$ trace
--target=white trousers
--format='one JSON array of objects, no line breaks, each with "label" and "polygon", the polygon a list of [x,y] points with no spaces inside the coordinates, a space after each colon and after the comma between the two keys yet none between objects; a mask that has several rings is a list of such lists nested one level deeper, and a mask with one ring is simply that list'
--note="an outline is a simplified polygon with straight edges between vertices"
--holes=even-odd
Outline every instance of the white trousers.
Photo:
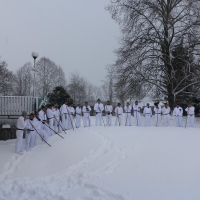
[{"label": "white trousers", "polygon": [[16,133],[16,138],[17,136],[16,143],[15,152],[19,154],[22,150],[23,135],[23,130],[17,130]]},{"label": "white trousers", "polygon": [[134,112],[134,114],[135,122],[136,126],[141,126],[141,116],[139,112]]},{"label": "white trousers", "polygon": [[73,117],[74,116],[69,114],[68,117],[68,127],[69,131],[70,129],[74,128]]},{"label": "white trousers", "polygon": [[118,115],[116,116],[115,125],[118,126],[122,126],[122,115]]},{"label": "white trousers", "polygon": [[96,113],[96,126],[100,125],[101,127],[102,125],[102,113]]},{"label": "white trousers", "polygon": [[132,125],[131,118],[131,113],[126,113],[125,118],[125,126],[131,126]]},{"label": "white trousers", "polygon": [[60,118],[58,115],[56,118],[55,116],[54,123],[54,130],[59,133],[63,132],[62,131],[62,127],[61,129],[62,124],[61,123]]},{"label": "white trousers", "polygon": [[[43,139],[47,141],[49,137],[49,134],[45,131],[41,129],[37,129],[38,133],[40,134]],[[42,138],[41,140],[43,141]],[[39,137],[40,137],[40,136],[39,135]]]},{"label": "white trousers", "polygon": [[65,131],[67,128],[67,114],[62,114],[62,127]]},{"label": "white trousers", "polygon": [[37,132],[35,131],[31,131],[31,140],[30,147],[32,148],[37,145]]},{"label": "white trousers", "polygon": [[84,126],[86,127],[91,126],[90,114],[88,113],[84,113]]},{"label": "white trousers", "polygon": [[78,129],[81,125],[81,114],[76,114],[76,126]]},{"label": "white trousers", "polygon": [[190,116],[192,115],[188,115],[187,118],[187,127],[194,127],[194,115]]},{"label": "white trousers", "polygon": [[176,126],[178,127],[182,127],[182,116],[176,116]]},{"label": "white trousers", "polygon": [[26,151],[29,151],[30,148],[32,148],[32,144],[31,144],[33,141],[33,132],[35,131],[30,131],[29,134],[27,130],[26,132],[25,139],[25,147]]},{"label": "white trousers", "polygon": [[146,114],[145,117],[145,126],[150,126],[151,116],[150,114]]},{"label": "white trousers", "polygon": [[165,126],[169,126],[170,115],[168,114],[164,115],[163,116],[163,125]]},{"label": "white trousers", "polygon": [[106,125],[108,126],[112,126],[112,114],[108,114],[110,115],[106,114]]},{"label": "white trousers", "polygon": [[54,125],[54,118],[50,118],[52,119],[49,119],[49,125],[48,123],[49,127],[50,127],[48,133],[49,131],[49,136],[52,136],[54,132],[53,133],[54,127],[53,123]]},{"label": "white trousers", "polygon": [[155,114],[155,126],[160,126],[161,114]]}]

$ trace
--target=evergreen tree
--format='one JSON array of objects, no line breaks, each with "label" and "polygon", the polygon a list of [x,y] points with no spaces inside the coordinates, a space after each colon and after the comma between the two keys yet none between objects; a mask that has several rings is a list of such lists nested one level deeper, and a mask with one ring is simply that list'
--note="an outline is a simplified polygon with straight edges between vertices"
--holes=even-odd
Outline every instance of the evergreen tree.
[{"label": "evergreen tree", "polygon": [[49,92],[45,98],[45,105],[50,104],[54,105],[57,104],[58,104],[59,108],[65,101],[72,102],[73,102],[73,101],[70,96],[65,89],[61,86],[57,86],[57,88],[56,86],[50,94]]}]

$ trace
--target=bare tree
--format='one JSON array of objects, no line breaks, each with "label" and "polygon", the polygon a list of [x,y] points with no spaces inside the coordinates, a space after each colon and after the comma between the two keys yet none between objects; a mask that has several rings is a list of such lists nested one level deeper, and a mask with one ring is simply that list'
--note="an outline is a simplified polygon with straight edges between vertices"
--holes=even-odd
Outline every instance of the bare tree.
[{"label": "bare tree", "polygon": [[14,77],[12,72],[7,69],[7,63],[5,62],[0,62],[0,95],[7,96],[7,95],[11,95],[13,91],[13,83]]},{"label": "bare tree", "polygon": [[[196,77],[194,73],[185,73],[195,71],[197,70],[191,70],[195,65],[191,64],[197,62],[197,57],[195,55],[199,55],[200,36],[199,31],[200,21],[199,12],[200,2],[197,0],[128,0],[114,0],[107,8],[112,15],[112,18],[120,24],[122,32],[121,47],[116,51],[118,58],[115,64],[117,72],[118,80],[117,84],[126,87],[126,92],[129,94],[136,89],[135,85],[142,85],[143,90],[148,93],[150,90],[155,89],[165,97],[168,101],[171,107],[173,107],[176,100],[177,95],[187,90],[193,86],[198,86],[200,82],[199,73]],[[185,59],[184,62],[185,67],[182,76],[181,82],[177,83],[177,76],[180,70],[177,70],[177,63],[172,61],[181,55],[173,55],[173,53],[180,44],[188,51],[188,55],[193,55],[193,63],[191,60]],[[183,82],[188,82],[189,84],[182,85]]]},{"label": "bare tree", "polygon": [[25,64],[22,67],[16,71],[15,75],[14,84],[15,82],[14,90],[14,94],[18,96],[28,96],[33,95],[33,71],[32,73],[33,68],[30,62],[29,62]]},{"label": "bare tree", "polygon": [[36,89],[37,87],[36,94],[41,97],[45,97],[48,93],[52,91],[54,87],[59,86],[67,87],[66,86],[66,81],[64,73],[61,67],[59,67],[52,61],[48,58],[42,57],[36,64]]}]

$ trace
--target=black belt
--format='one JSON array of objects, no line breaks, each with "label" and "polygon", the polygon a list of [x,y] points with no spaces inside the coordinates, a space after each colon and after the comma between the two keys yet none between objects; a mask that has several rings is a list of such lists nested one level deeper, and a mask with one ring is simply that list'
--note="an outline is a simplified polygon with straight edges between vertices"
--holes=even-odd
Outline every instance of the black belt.
[{"label": "black belt", "polygon": [[154,113],[157,114],[162,114],[160,113]]},{"label": "black belt", "polygon": [[164,114],[162,115],[167,115],[171,113],[166,113],[168,114]]},{"label": "black belt", "polygon": [[18,130],[24,130],[26,129],[21,129],[15,128]]},{"label": "black belt", "polygon": [[132,113],[130,112],[124,112],[127,113]]}]

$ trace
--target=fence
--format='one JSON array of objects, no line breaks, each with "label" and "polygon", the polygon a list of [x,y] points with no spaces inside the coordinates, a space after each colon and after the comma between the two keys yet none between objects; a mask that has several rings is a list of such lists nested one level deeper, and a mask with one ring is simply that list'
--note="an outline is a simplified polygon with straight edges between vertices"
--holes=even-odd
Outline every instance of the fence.
[{"label": "fence", "polygon": [[37,110],[38,108],[38,97],[35,98],[35,101],[33,97],[27,96],[0,96],[0,114],[1,116],[8,115],[21,115],[22,111],[27,111],[25,112],[30,113],[34,111],[35,110],[34,107],[34,105]]}]

